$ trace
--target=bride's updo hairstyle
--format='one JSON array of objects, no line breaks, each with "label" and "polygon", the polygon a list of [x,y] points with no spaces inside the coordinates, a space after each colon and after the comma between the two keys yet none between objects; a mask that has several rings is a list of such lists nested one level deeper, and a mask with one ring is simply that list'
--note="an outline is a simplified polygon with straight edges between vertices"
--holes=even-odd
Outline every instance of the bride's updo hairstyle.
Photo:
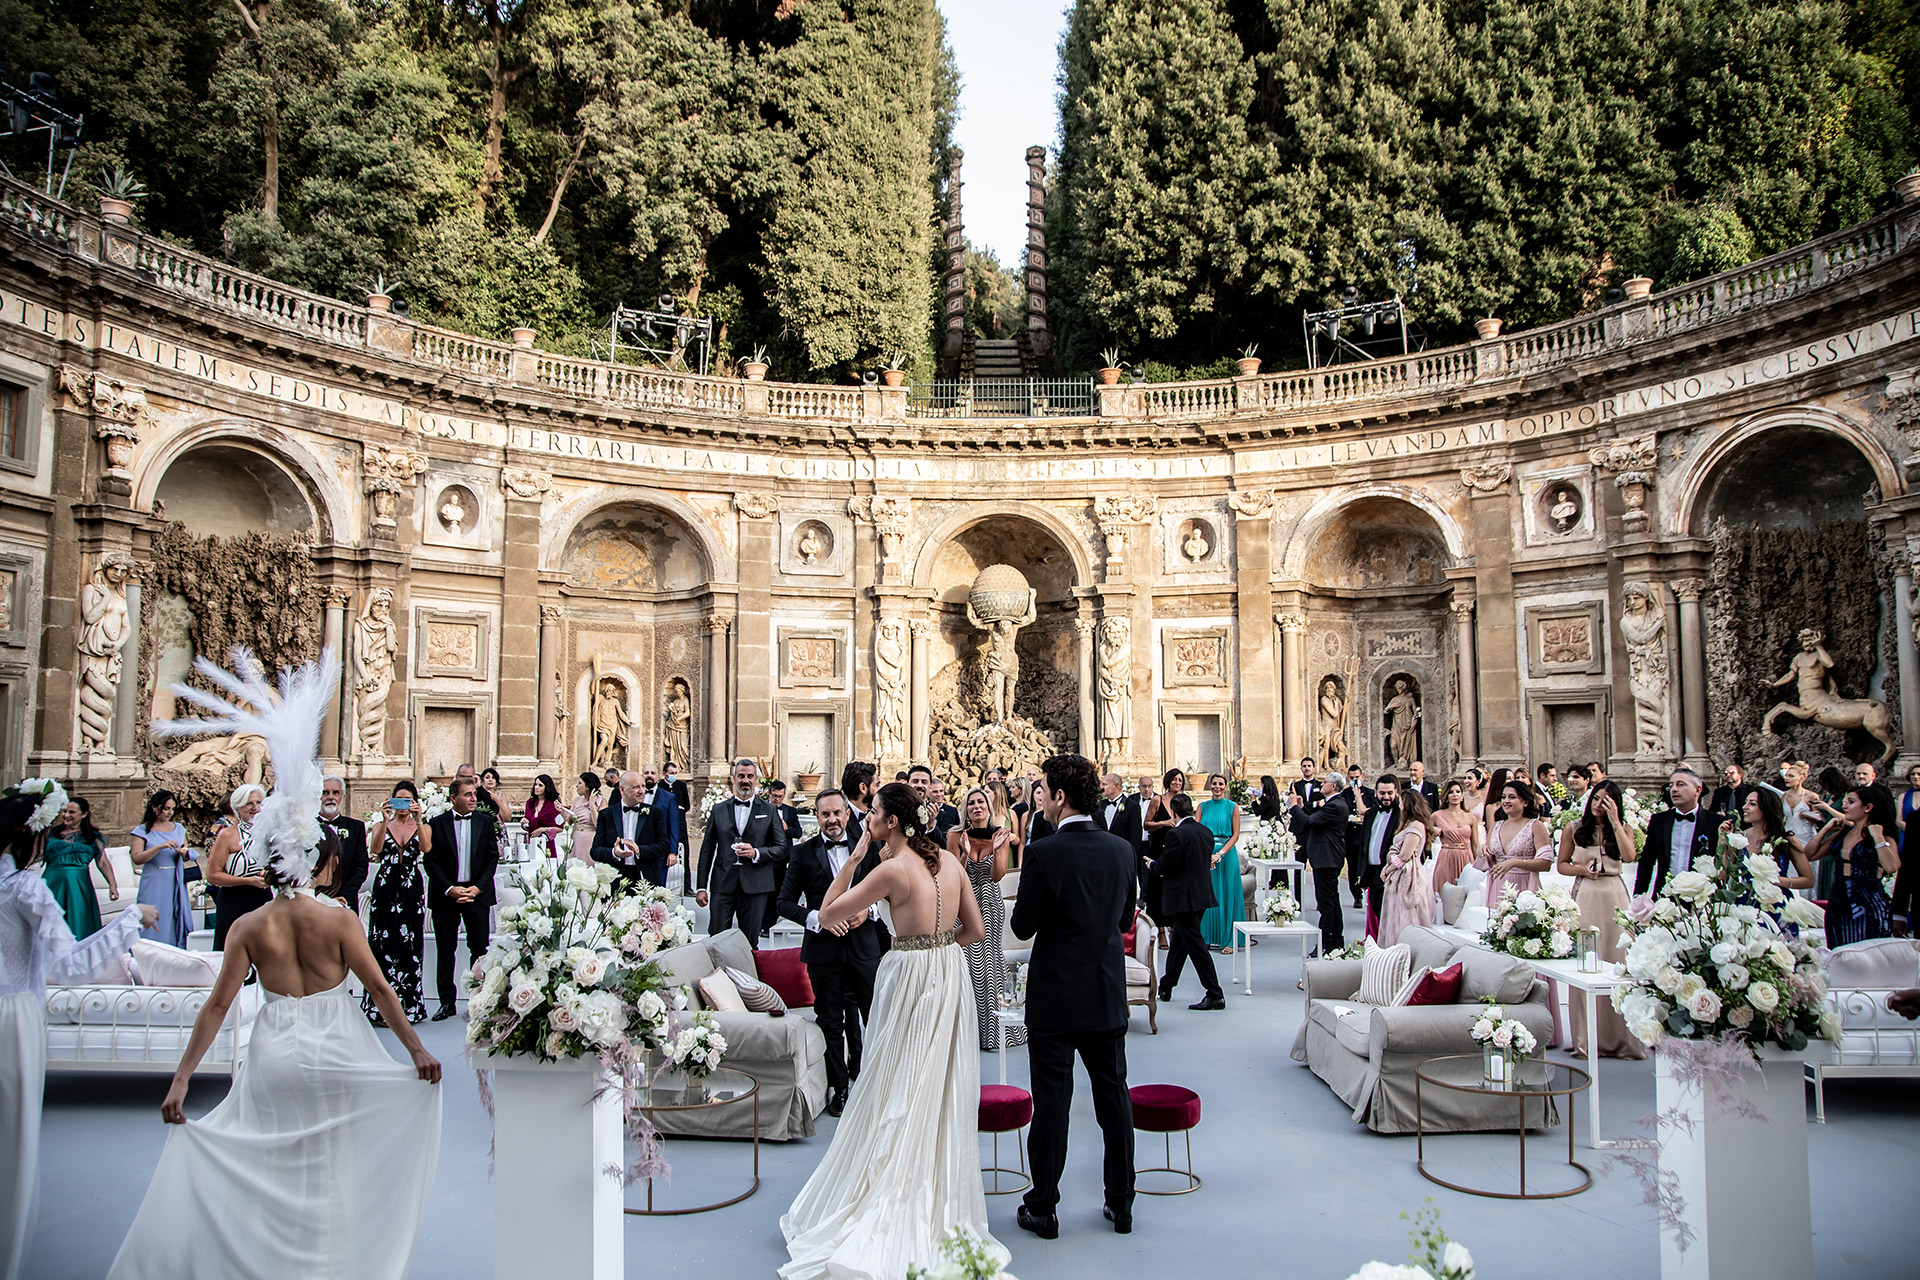
[{"label": "bride's updo hairstyle", "polygon": [[883,813],[899,822],[910,847],[922,858],[931,873],[938,876],[941,864],[942,847],[929,835],[929,827],[922,817],[922,800],[907,784],[895,781],[881,787],[876,798],[876,807]]}]

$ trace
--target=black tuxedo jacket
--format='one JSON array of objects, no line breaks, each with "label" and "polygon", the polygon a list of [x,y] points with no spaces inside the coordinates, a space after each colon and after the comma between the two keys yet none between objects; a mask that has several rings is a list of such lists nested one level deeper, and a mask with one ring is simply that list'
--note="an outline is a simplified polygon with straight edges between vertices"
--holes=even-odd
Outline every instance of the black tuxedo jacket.
[{"label": "black tuxedo jacket", "polygon": [[623,836],[625,804],[617,789],[614,798],[600,811],[590,852],[591,860],[612,866],[629,881],[644,879],[647,868],[656,868],[663,872],[665,861],[673,848],[671,819],[662,806],[655,802],[658,792],[644,800],[640,806],[641,814],[634,827],[637,852],[631,865],[614,853],[615,842]]},{"label": "black tuxedo jacket", "polygon": [[1137,851],[1144,846],[1144,833],[1139,796],[1123,794],[1117,801],[1117,811],[1112,814],[1111,824],[1107,823],[1108,801],[1103,797],[1096,809],[1095,822],[1127,842]]},{"label": "black tuxedo jacket", "polygon": [[798,809],[791,804],[782,804],[775,807],[788,836],[789,845],[797,844],[805,838]]},{"label": "black tuxedo jacket", "polygon": [[1748,797],[1759,788],[1758,784],[1747,782],[1734,789],[1721,785],[1714,790],[1709,808],[1721,816],[1723,822],[1727,816],[1737,816],[1741,812]]},{"label": "black tuxedo jacket", "polygon": [[[804,926],[809,912],[820,910],[834,877],[824,835],[817,834],[792,848],[776,905],[779,915]],[[865,920],[841,937],[826,930],[804,933],[801,946],[803,962],[811,966],[845,960],[877,963],[890,947],[891,936],[883,920]],[[869,844],[850,882],[856,885],[881,865],[880,849]],[[855,834],[852,841],[856,850],[865,838]]]},{"label": "black tuxedo jacket", "polygon": [[944,843],[947,833],[961,826],[961,818],[956,806],[943,803],[937,810],[933,835],[937,841]]},{"label": "black tuxedo jacket", "polygon": [[[790,848],[786,827],[780,820],[768,798],[755,795],[744,832],[735,827],[733,796],[729,795],[716,804],[708,819],[699,856],[698,889],[716,892],[747,894],[773,894],[781,887]],[[755,848],[757,855],[753,862],[741,862],[731,847],[741,840]]]},{"label": "black tuxedo jacket", "polygon": [[1348,793],[1343,792],[1328,799],[1317,809],[1300,819],[1301,843],[1305,861],[1313,868],[1341,867],[1345,863],[1347,855],[1347,831],[1350,813]]},{"label": "black tuxedo jacket", "polygon": [[1050,837],[1056,833],[1055,825],[1036,806],[1030,814],[1025,843],[1029,846],[1036,841]]},{"label": "black tuxedo jacket", "polygon": [[1127,998],[1122,931],[1131,927],[1135,908],[1135,852],[1124,840],[1089,823],[1076,822],[1027,847],[1010,927],[1017,938],[1034,940],[1026,1022],[1034,1032],[1087,1033],[1116,1030],[1127,1023]]},{"label": "black tuxedo jacket", "polygon": [[[1363,885],[1379,882],[1384,864],[1391,851],[1393,838],[1391,829],[1396,817],[1395,810],[1376,805],[1365,816],[1358,829],[1358,854],[1362,862],[1360,880]],[[1386,834],[1382,836],[1380,856],[1382,861],[1377,864],[1371,862],[1372,845],[1377,828],[1386,828]]]},{"label": "black tuxedo jacket", "polygon": [[[1670,808],[1654,814],[1649,821],[1644,846],[1637,862],[1634,895],[1658,894],[1664,886],[1670,871],[1673,830],[1676,811]],[[1696,863],[1711,855],[1723,818],[1702,803],[1697,811],[1693,835],[1691,860]]]},{"label": "black tuxedo jacket", "polygon": [[1162,877],[1162,911],[1169,917],[1188,913],[1203,912],[1218,904],[1212,884],[1212,859],[1214,844],[1212,832],[1196,819],[1190,818],[1179,822],[1168,834],[1156,864]]},{"label": "black tuxedo jacket", "polygon": [[343,815],[330,822],[322,818],[322,825],[331,827],[339,843],[339,859],[334,878],[338,896],[357,911],[360,893],[369,870],[369,859],[366,824],[361,820]]},{"label": "black tuxedo jacket", "polygon": [[1310,780],[1302,778],[1295,780],[1288,785],[1288,793],[1290,797],[1297,797],[1305,808],[1309,810],[1317,809],[1322,802],[1322,791],[1318,778]]},{"label": "black tuxedo jacket", "polygon": [[476,900],[479,905],[492,906],[495,902],[495,874],[498,863],[498,845],[494,815],[476,808],[469,819],[469,878],[457,880],[458,858],[455,831],[455,816],[450,809],[429,821],[432,848],[423,855],[423,867],[428,881],[428,904],[430,908],[451,906],[447,891],[456,886],[473,886],[481,890]]},{"label": "black tuxedo jacket", "polygon": [[[1437,784],[1430,778],[1421,783],[1417,789],[1428,802],[1430,808],[1437,811],[1439,807],[1439,797]],[[1543,789],[1540,793],[1546,805],[1551,806],[1555,803]],[[1402,782],[1403,788],[1411,787],[1411,779]]]}]

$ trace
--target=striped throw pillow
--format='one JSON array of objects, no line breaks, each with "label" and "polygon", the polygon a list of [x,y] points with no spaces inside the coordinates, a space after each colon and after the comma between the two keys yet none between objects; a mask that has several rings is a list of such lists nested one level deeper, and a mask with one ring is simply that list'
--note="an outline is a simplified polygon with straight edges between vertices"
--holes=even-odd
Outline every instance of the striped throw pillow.
[{"label": "striped throw pillow", "polygon": [[747,1011],[766,1013],[777,1017],[786,1015],[787,1008],[782,998],[771,986],[736,968],[728,967],[725,972],[732,982]]},{"label": "striped throw pillow", "polygon": [[1403,943],[1384,949],[1368,938],[1365,948],[1362,979],[1359,991],[1354,998],[1357,1003],[1376,1005],[1391,1005],[1408,979],[1411,965],[1411,948]]}]

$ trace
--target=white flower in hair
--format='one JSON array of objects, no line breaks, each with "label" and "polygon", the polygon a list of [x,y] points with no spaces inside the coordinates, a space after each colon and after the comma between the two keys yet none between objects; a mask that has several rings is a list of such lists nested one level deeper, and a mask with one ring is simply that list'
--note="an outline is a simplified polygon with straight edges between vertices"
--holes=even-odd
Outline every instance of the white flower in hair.
[{"label": "white flower in hair", "polygon": [[40,801],[28,819],[27,825],[30,831],[39,833],[49,829],[58,818],[69,800],[69,796],[63,787],[53,779],[43,778],[28,778],[18,785],[17,794],[25,796],[39,796]]},{"label": "white flower in hair", "polygon": [[318,660],[280,674],[277,690],[267,683],[264,668],[248,649],[236,646],[228,655],[234,671],[225,670],[204,657],[195,660],[195,671],[229,695],[225,699],[184,684],[172,685],[172,693],[210,716],[206,718],[157,721],[151,731],[158,736],[191,736],[216,733],[257,735],[267,744],[275,785],[260,807],[252,828],[282,880],[293,885],[310,884],[321,834],[317,818],[322,788],[322,772],[317,756],[321,725],[340,682],[339,657],[329,648]]}]

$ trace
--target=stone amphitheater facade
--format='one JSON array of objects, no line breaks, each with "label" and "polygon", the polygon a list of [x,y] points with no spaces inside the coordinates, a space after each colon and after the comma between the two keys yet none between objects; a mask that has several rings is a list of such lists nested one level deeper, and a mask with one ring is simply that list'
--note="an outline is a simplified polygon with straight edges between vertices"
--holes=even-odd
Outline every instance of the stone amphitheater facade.
[{"label": "stone amphitheater facade", "polygon": [[[1372,771],[1395,762],[1394,716],[1436,776],[1474,761],[1602,759],[1635,778],[1708,756],[1707,534],[1718,515],[1866,519],[1885,544],[1897,658],[1880,691],[1900,711],[1902,758],[1920,758],[1920,664],[1913,655],[1911,558],[1919,552],[1920,199],[1779,256],[1546,327],[1368,364],[1202,382],[1104,386],[1087,416],[982,419],[922,408],[905,388],[808,386],[662,372],[549,355],[523,329],[510,344],[479,340],[248,275],[10,182],[0,182],[0,386],[13,414],[0,472],[0,771],[69,777],[123,824],[166,756],[144,733],[196,646],[231,629],[190,611],[206,575],[247,581],[287,652],[332,643],[349,654],[341,701],[321,748],[360,789],[492,760],[510,781],[677,754],[696,777],[747,754],[789,778],[878,757],[888,771],[944,751],[972,719],[978,634],[965,622],[966,587],[987,564],[1012,564],[1037,592],[1037,620],[1021,634],[1020,712],[1055,745],[1076,744],[1131,776],[1176,766],[1286,775],[1302,755],[1338,754]],[[270,564],[226,552],[252,533],[291,549]]]}]

